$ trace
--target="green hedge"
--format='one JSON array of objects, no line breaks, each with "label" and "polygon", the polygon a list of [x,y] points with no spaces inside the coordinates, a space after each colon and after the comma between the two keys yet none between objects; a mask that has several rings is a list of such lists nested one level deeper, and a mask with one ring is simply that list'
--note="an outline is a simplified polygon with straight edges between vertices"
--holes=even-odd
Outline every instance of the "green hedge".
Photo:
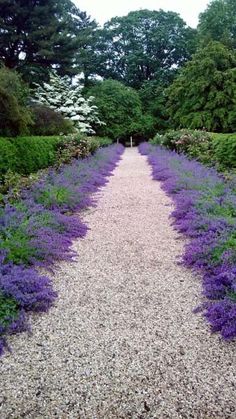
[{"label": "green hedge", "polygon": [[19,173],[23,175],[27,175],[40,169],[45,168],[55,163],[56,157],[56,145],[59,141],[61,137],[40,137],[36,136],[36,137],[0,138],[0,176],[2,176],[9,170]]},{"label": "green hedge", "polygon": [[[77,149],[83,146],[84,148],[84,142],[86,143],[87,153],[94,153],[98,147],[102,147],[110,145],[113,141],[108,138],[94,137],[81,137],[81,135],[74,135],[66,137],[54,136],[37,136],[10,138],[0,137],[0,178],[2,178],[8,170],[24,175],[28,175],[39,170],[55,164],[57,159],[59,159],[58,148],[60,148],[60,144],[63,143],[64,153],[68,153],[68,158],[74,157],[73,148]],[[80,144],[83,139],[83,145]]]},{"label": "green hedge", "polygon": [[217,134],[213,133],[215,134],[211,134],[212,140],[214,159],[219,165],[220,169],[224,170],[227,169],[231,169],[236,168],[236,134]]}]

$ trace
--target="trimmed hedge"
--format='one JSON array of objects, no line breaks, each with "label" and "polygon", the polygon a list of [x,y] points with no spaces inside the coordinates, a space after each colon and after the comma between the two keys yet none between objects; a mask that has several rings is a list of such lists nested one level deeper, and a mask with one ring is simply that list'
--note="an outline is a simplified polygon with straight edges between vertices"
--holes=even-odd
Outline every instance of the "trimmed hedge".
[{"label": "trimmed hedge", "polygon": [[212,134],[211,135],[213,143],[214,159],[219,165],[221,170],[236,168],[236,134],[214,134],[216,133]]},{"label": "trimmed hedge", "polygon": [[80,157],[85,157],[91,153],[92,154],[100,147],[104,147],[113,143],[111,139],[104,137],[87,137],[83,138],[78,134],[66,137],[58,136],[37,136],[10,138],[0,137],[0,178],[6,174],[8,170],[24,175],[29,175],[29,174],[48,167],[55,164],[60,157],[58,149],[61,147],[64,154],[67,153],[68,161],[73,157],[77,157],[76,153],[80,148],[82,153],[84,147],[86,147],[86,152],[84,156],[79,153]]},{"label": "trimmed hedge", "polygon": [[27,175],[38,170],[45,168],[55,163],[56,157],[56,145],[59,141],[61,137],[40,137],[36,136],[36,137],[0,138],[0,177],[4,175],[9,170],[19,173],[23,175]]}]

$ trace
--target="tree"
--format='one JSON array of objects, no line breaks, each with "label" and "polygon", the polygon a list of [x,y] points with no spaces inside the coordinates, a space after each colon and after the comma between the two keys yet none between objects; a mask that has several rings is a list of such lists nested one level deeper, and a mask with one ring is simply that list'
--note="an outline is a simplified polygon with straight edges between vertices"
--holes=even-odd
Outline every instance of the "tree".
[{"label": "tree", "polygon": [[236,130],[236,58],[234,53],[218,42],[211,42],[208,46],[199,50],[180,72],[179,76],[175,80],[171,86],[167,89],[168,101],[168,110],[171,118],[171,122],[177,127],[192,128],[192,129],[205,128],[209,131],[220,131],[227,132]]},{"label": "tree", "polygon": [[99,32],[99,40],[97,44],[97,51],[100,58],[100,66],[98,69],[98,74],[105,78],[109,77],[123,82],[133,87],[138,88],[147,80],[159,79],[168,79],[175,68],[181,66],[184,62],[190,58],[191,54],[194,50],[194,42],[196,31],[186,26],[185,22],[174,12],[139,10],[141,11],[130,12],[127,16],[114,18],[105,24],[104,29]]},{"label": "tree", "polygon": [[95,97],[95,103],[98,109],[99,118],[107,124],[101,126],[98,130],[98,134],[102,136],[107,136],[114,139],[126,137],[139,133],[142,128],[142,118],[143,118],[141,102],[138,94],[134,89],[130,88],[115,80],[106,80],[102,82],[99,82],[89,90],[89,94]]},{"label": "tree", "polygon": [[93,134],[92,124],[100,126],[101,122],[97,115],[97,109],[93,103],[93,98],[89,97],[88,99],[83,98],[82,93],[83,87],[78,81],[76,85],[71,84],[70,78],[66,76],[62,77],[58,76],[54,71],[50,75],[50,79],[49,83],[43,83],[42,87],[39,84],[34,94],[34,99],[36,103],[47,106],[60,113],[66,118],[74,122],[75,125],[81,132]]},{"label": "tree", "polygon": [[153,80],[151,81],[147,81],[140,87],[139,94],[142,104],[143,111],[152,117],[153,123],[152,130],[152,134],[149,136],[155,136],[156,132],[160,132],[165,131],[168,127],[168,115],[166,111],[166,101],[165,86],[158,81]]},{"label": "tree", "polygon": [[7,69],[2,67],[0,70],[0,136],[15,136],[28,133],[28,128],[33,122],[31,116],[31,112],[27,106],[27,102],[29,94],[29,90],[16,71]]},{"label": "tree", "polygon": [[230,47],[236,48],[236,4],[235,0],[213,0],[204,12],[200,14],[199,20],[199,24],[198,28],[200,36],[204,43],[212,41],[218,41]]},{"label": "tree", "polygon": [[0,59],[7,67],[18,69],[24,76],[26,80],[41,80],[47,76],[49,70],[54,66],[60,74],[74,74],[78,70],[74,70],[75,64],[75,54],[79,47],[79,41],[78,36],[79,28],[84,26],[84,22],[88,23],[86,14],[80,12],[78,8],[69,0],[0,0]]}]

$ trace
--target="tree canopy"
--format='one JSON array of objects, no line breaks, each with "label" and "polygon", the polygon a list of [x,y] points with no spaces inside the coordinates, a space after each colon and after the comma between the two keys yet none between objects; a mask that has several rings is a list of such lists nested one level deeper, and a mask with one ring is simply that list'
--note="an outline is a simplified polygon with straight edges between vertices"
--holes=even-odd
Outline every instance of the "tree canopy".
[{"label": "tree canopy", "polygon": [[91,23],[86,14],[79,11],[71,0],[0,0],[0,60],[9,68],[14,68],[20,71],[28,81],[35,80],[35,78],[43,78],[44,73],[48,74],[53,65],[60,74],[75,74],[79,71],[76,67],[76,53],[83,42],[84,34]]},{"label": "tree canopy", "polygon": [[141,11],[130,12],[127,16],[114,18],[105,24],[104,29],[100,31],[97,46],[98,53],[100,57],[100,66],[97,73],[106,78],[113,78],[133,87],[138,88],[147,80],[160,79],[166,80],[171,76],[175,68],[181,65],[189,59],[195,47],[195,30],[188,27],[178,14],[171,12],[160,11],[140,10]]},{"label": "tree canopy", "polygon": [[236,4],[235,0],[213,0],[204,12],[200,14],[199,19],[199,24],[198,28],[200,37],[205,43],[213,40],[221,42],[230,47],[236,48]]},{"label": "tree canopy", "polygon": [[204,48],[199,50],[181,71],[179,75],[167,91],[168,99],[168,108],[170,115],[172,124],[176,127],[205,128],[209,131],[220,131],[227,132],[236,130],[236,58],[234,53],[230,51],[223,45],[217,42],[211,42]]}]

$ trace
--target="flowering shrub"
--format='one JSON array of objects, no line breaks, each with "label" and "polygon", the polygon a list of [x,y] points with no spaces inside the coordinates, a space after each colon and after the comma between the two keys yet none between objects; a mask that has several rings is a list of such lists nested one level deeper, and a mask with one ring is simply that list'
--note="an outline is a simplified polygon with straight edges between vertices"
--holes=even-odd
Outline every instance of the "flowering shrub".
[{"label": "flowering shrub", "polygon": [[78,128],[80,132],[93,135],[94,131],[92,127],[94,124],[99,125],[104,124],[99,120],[98,115],[97,107],[93,104],[94,98],[90,97],[86,100],[82,95],[83,86],[78,81],[76,85],[72,85],[70,78],[66,76],[62,77],[51,71],[49,84],[44,82],[42,86],[38,85],[34,95],[34,99],[36,103],[49,107],[59,113],[65,118],[73,122],[76,128]]},{"label": "flowering shrub", "polygon": [[230,185],[221,178],[214,169],[210,169],[205,167],[197,161],[189,160],[183,155],[179,155],[173,151],[169,151],[163,148],[144,143],[140,147],[140,152],[147,155],[149,163],[152,167],[153,178],[163,182],[162,187],[174,200],[176,207],[173,213],[175,227],[189,238],[183,258],[184,265],[200,272],[203,276],[203,294],[208,300],[204,308],[206,317],[211,325],[212,331],[219,332],[226,339],[236,338],[236,202],[235,191],[231,189]]},{"label": "flowering shrub", "polygon": [[4,205],[0,210],[0,354],[1,354],[6,343],[5,335],[27,329],[26,312],[31,311],[47,311],[56,298],[51,281],[48,277],[39,274],[37,268],[41,266],[47,268],[52,265],[55,260],[72,259],[75,254],[70,247],[73,239],[84,237],[88,228],[80,219],[78,215],[72,215],[77,211],[95,203],[91,195],[107,182],[107,177],[114,168],[123,150],[123,147],[114,145],[106,148],[100,149],[93,155],[82,160],[75,160],[70,164],[61,166],[59,170],[52,169],[29,187],[23,190],[20,197],[12,198],[11,192],[5,200]]}]

